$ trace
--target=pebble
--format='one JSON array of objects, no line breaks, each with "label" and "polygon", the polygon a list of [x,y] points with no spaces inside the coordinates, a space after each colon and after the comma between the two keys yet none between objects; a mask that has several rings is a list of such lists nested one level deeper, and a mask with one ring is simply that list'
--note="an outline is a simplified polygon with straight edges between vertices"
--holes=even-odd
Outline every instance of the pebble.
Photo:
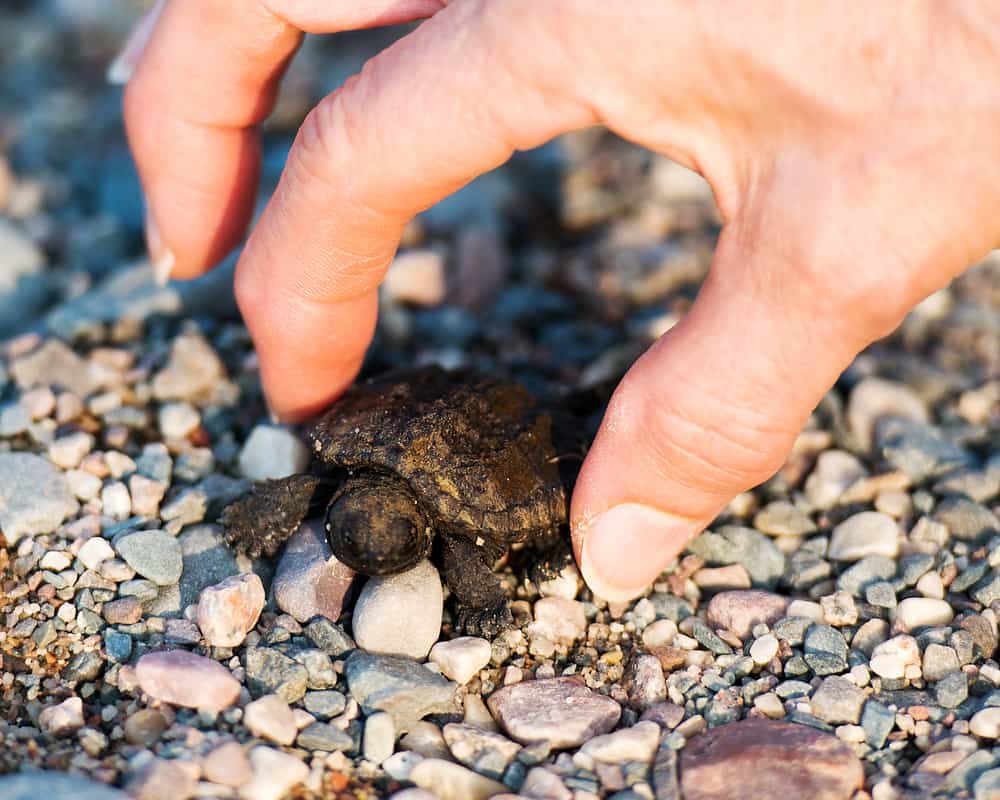
[{"label": "pebble", "polygon": [[831,724],[858,723],[861,717],[862,709],[866,700],[866,694],[846,677],[834,675],[824,679],[810,699],[812,713],[822,721]]},{"label": "pebble", "polygon": [[298,731],[292,710],[284,699],[275,694],[267,694],[247,704],[244,709],[243,722],[253,735],[284,745],[289,745],[295,741]]},{"label": "pebble", "polygon": [[310,714],[323,720],[334,717],[342,713],[346,706],[346,698],[341,692],[332,690],[319,690],[317,691],[309,691],[304,695],[303,704],[305,708]]},{"label": "pebble", "polygon": [[266,746],[257,746],[250,751],[249,758],[254,777],[248,782],[240,786],[239,793],[241,800],[278,800],[294,787],[306,781],[309,776],[309,766],[300,758]]},{"label": "pebble", "polygon": [[1000,532],[1000,519],[987,507],[962,497],[950,497],[943,500],[936,508],[933,515],[934,520],[946,526],[953,537],[962,541],[974,541],[991,534]]},{"label": "pebble", "polygon": [[180,579],[183,568],[183,558],[181,546],[177,539],[165,531],[159,530],[145,530],[126,534],[115,542],[115,549],[128,565],[140,575],[161,586],[169,586],[177,583]]},{"label": "pebble", "polygon": [[378,712],[367,717],[365,721],[362,742],[362,751],[364,758],[373,763],[380,765],[393,754],[395,743],[395,728],[391,714],[383,712]]},{"label": "pebble", "polygon": [[653,721],[641,721],[630,727],[606,734],[593,737],[584,743],[579,752],[605,764],[625,764],[629,762],[651,763],[660,741],[660,727]]},{"label": "pebble", "polygon": [[643,711],[664,701],[667,696],[667,686],[662,666],[658,656],[638,653],[631,658],[622,681],[622,687],[627,692],[629,701],[633,708]]},{"label": "pebble", "polygon": [[277,479],[304,472],[309,466],[311,455],[305,443],[289,430],[281,426],[259,425],[253,429],[240,452],[238,464],[240,472],[244,477],[256,481],[268,479]]},{"label": "pebble", "polygon": [[141,620],[143,613],[142,602],[136,597],[124,597],[117,600],[105,603],[102,610],[103,617],[110,625],[128,625],[137,623]]},{"label": "pebble", "polygon": [[321,722],[316,722],[303,729],[298,735],[296,743],[299,747],[312,751],[334,752],[354,750],[354,740],[350,735],[340,728],[330,724]]},{"label": "pebble", "polygon": [[912,597],[903,599],[899,602],[893,615],[894,622],[902,631],[911,631],[924,627],[931,626],[948,625],[954,617],[954,611],[949,603],[943,600],[925,597]]},{"label": "pebble", "polygon": [[930,642],[924,650],[922,665],[922,676],[929,681],[938,681],[960,669],[959,659],[954,648]]},{"label": "pebble", "polygon": [[463,686],[489,664],[492,653],[492,645],[487,639],[466,636],[446,641],[437,642],[431,649],[428,657],[431,662],[437,664],[443,675]]},{"label": "pebble", "polygon": [[779,641],[773,634],[767,633],[754,641],[749,650],[749,654],[755,664],[762,665],[769,664],[779,651]]},{"label": "pebble", "polygon": [[131,771],[125,785],[125,791],[135,800],[185,800],[192,797],[197,783],[197,772],[186,768],[191,762],[158,758],[150,758]]},{"label": "pebble", "polygon": [[478,774],[467,768],[449,761],[433,758],[426,758],[414,766],[410,774],[410,780],[419,787],[428,791],[439,800],[486,800],[498,794],[507,792],[507,787],[502,783]]},{"label": "pebble", "polygon": [[806,726],[771,720],[748,719],[712,729],[691,740],[680,754],[681,786],[684,800],[735,800],[745,798],[767,797],[777,791],[792,791],[795,796],[817,800],[848,800],[864,781],[862,764],[849,747],[835,737]]},{"label": "pebble", "polygon": [[247,634],[256,624],[266,600],[263,584],[259,576],[253,573],[229,577],[217,584],[202,591],[197,608],[197,624],[209,645],[221,647],[237,647],[243,642]]},{"label": "pebble", "polygon": [[730,630],[741,638],[747,638],[755,626],[759,624],[771,625],[785,615],[789,602],[788,598],[765,591],[746,590],[744,591],[724,591],[712,597],[708,604],[706,613],[709,624],[715,627]]},{"label": "pebble", "polygon": [[949,674],[940,679],[934,687],[934,694],[936,702],[944,708],[953,709],[958,707],[968,699],[968,679],[964,672],[957,671]]},{"label": "pebble", "polygon": [[397,254],[390,265],[382,285],[382,290],[386,297],[395,301],[425,307],[438,306],[444,299],[446,290],[445,267],[444,258],[437,250],[422,249],[408,251]]},{"label": "pebble", "polygon": [[392,714],[396,730],[401,733],[409,731],[419,720],[430,714],[450,713],[455,711],[455,695],[458,685],[409,659],[399,657],[373,654],[356,649],[347,659],[345,671],[350,694],[358,703],[366,716],[380,710]]},{"label": "pebble", "polygon": [[93,365],[83,359],[64,343],[56,339],[49,339],[32,353],[18,358],[11,364],[11,374],[21,388],[30,388],[41,385],[62,387],[83,398],[95,391],[99,388],[101,381]]},{"label": "pebble", "polygon": [[130,800],[128,795],[103,783],[90,780],[81,776],[52,771],[31,771],[0,777],[0,800],[37,800],[41,798],[83,800]]},{"label": "pebble", "polygon": [[[410,775],[414,766],[422,760],[423,756],[413,751],[405,750],[393,754],[381,764],[383,770],[392,778],[399,781],[409,781]],[[414,789],[411,791],[422,792],[434,800],[434,796],[422,789]],[[401,794],[395,794],[394,798]]]},{"label": "pebble", "polygon": [[186,333],[174,339],[166,366],[154,375],[152,383],[153,396],[158,400],[185,400],[195,404],[200,404],[211,400],[225,380],[225,368],[215,351],[199,333]]},{"label": "pebble", "polygon": [[64,520],[76,513],[79,507],[64,474],[44,458],[30,453],[17,452],[13,453],[0,453],[0,527],[8,544],[13,544],[24,536],[50,533],[56,530]]},{"label": "pebble", "polygon": [[246,674],[246,685],[252,696],[259,697],[272,693],[277,694],[288,703],[295,703],[303,697],[308,687],[309,674],[307,667],[279,651],[268,647],[250,647],[243,652],[243,664]]},{"label": "pebble", "polygon": [[989,769],[977,775],[973,787],[973,792],[974,800],[1000,800],[1000,769]]},{"label": "pebble", "polygon": [[54,736],[61,736],[75,732],[84,725],[83,709],[82,700],[78,697],[72,696],[57,705],[45,707],[39,714],[38,719],[39,726],[44,732]]},{"label": "pebble", "polygon": [[86,569],[97,569],[104,561],[115,558],[115,552],[109,543],[101,537],[95,536],[87,540],[80,549],[77,556]]},{"label": "pebble", "polygon": [[146,708],[138,710],[127,717],[124,723],[124,735],[127,742],[134,745],[148,747],[155,743],[169,727],[169,723],[161,711],[157,709]]},{"label": "pebble", "polygon": [[229,741],[214,748],[201,759],[201,766],[203,775],[206,780],[223,786],[238,787],[250,781],[253,776],[253,770],[243,747],[235,741]]},{"label": "pebble", "polygon": [[318,615],[335,621],[341,615],[345,600],[353,585],[355,573],[335,558],[330,550],[321,521],[310,521],[302,525],[289,539],[279,562],[271,588],[275,604],[303,624]]},{"label": "pebble", "polygon": [[136,664],[136,675],[140,686],[144,692],[161,701],[185,707],[221,711],[234,703],[240,694],[240,684],[227,669],[216,661],[182,650],[171,650],[145,654]]},{"label": "pebble", "polygon": [[534,621],[528,625],[528,635],[533,638],[539,636],[552,642],[568,647],[584,635],[587,625],[583,604],[579,601],[558,597],[544,597],[534,603]]},{"label": "pebble", "polygon": [[976,712],[969,721],[969,731],[974,735],[982,738],[993,739],[1000,738],[1000,707],[989,707]]},{"label": "pebble", "polygon": [[688,545],[688,551],[704,559],[707,563],[717,565],[742,564],[749,574],[754,586],[768,588],[774,586],[785,572],[786,559],[772,539],[750,528],[735,526],[723,526],[717,531],[706,531]]},{"label": "pebble", "polygon": [[848,403],[846,416],[851,435],[860,448],[866,451],[872,448],[875,425],[881,418],[891,416],[904,418],[921,422],[929,422],[928,411],[924,403],[912,389],[903,384],[876,377],[869,377],[858,383],[852,391]]},{"label": "pebble", "polygon": [[876,555],[894,559],[899,555],[900,539],[900,531],[897,522],[889,515],[874,511],[864,511],[850,517],[835,527],[832,534],[827,554],[830,559],[838,561],[857,561],[868,556]]},{"label": "pebble", "polygon": [[848,488],[867,475],[866,467],[854,456],[841,450],[826,450],[819,455],[814,469],[805,482],[804,488],[806,496],[812,505],[821,510],[827,510],[833,507]]},{"label": "pebble", "polygon": [[803,642],[805,661],[817,676],[827,675],[845,671],[848,666],[847,658],[848,647],[843,635],[831,626],[822,624],[814,624],[806,630]]},{"label": "pebble", "polygon": [[440,635],[443,607],[443,591],[438,571],[427,559],[410,569],[397,575],[370,578],[365,584],[357,600],[352,619],[354,637],[360,647],[372,653],[405,656],[417,659],[425,658]]},{"label": "pebble", "polygon": [[488,707],[505,732],[514,739],[524,744],[545,740],[556,750],[576,747],[596,735],[611,731],[621,715],[621,707],[612,700],[589,689],[577,679],[561,677],[529,681],[502,687],[494,692],[487,700]]},{"label": "pebble", "polygon": [[498,733],[481,729],[475,726],[459,723],[451,723],[444,726],[442,733],[452,756],[460,763],[481,774],[499,780],[510,764],[514,761],[521,750],[521,746]]},{"label": "pebble", "polygon": [[201,423],[201,417],[198,411],[188,403],[182,402],[164,403],[158,410],[158,426],[163,437],[168,440],[180,440],[185,439],[198,428]]}]

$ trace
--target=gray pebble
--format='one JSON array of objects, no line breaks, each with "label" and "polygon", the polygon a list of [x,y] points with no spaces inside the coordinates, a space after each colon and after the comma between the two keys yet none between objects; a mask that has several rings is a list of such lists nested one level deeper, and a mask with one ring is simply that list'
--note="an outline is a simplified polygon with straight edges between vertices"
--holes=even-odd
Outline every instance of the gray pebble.
[{"label": "gray pebble", "polygon": [[76,513],[79,507],[64,474],[44,458],[30,453],[17,452],[13,453],[0,453],[0,526],[9,545],[24,536],[54,532],[66,518]]},{"label": "gray pebble", "polygon": [[300,732],[296,741],[297,745],[307,750],[328,752],[353,750],[354,742],[350,735],[336,726],[321,722],[317,722],[310,725]]},{"label": "gray pebble", "polygon": [[320,691],[307,691],[303,698],[303,702],[305,709],[319,719],[326,720],[339,715],[343,712],[346,706],[346,696],[340,692],[333,690],[322,690]]},{"label": "gray pebble", "polygon": [[176,538],[161,530],[134,531],[119,538],[115,543],[115,548],[121,557],[139,574],[160,586],[169,586],[177,583],[182,575],[183,563],[181,546]]},{"label": "gray pebble", "polygon": [[848,648],[847,643],[841,633],[831,626],[816,623],[807,630],[804,639],[804,657],[806,662],[817,675],[827,675],[843,671],[848,668],[847,658]]},{"label": "gray pebble", "polygon": [[55,800],[62,798],[72,798],[76,800],[128,800],[128,795],[103,783],[92,781],[80,776],[50,771],[39,771],[0,777],[0,800],[39,800],[39,798],[51,798]]}]

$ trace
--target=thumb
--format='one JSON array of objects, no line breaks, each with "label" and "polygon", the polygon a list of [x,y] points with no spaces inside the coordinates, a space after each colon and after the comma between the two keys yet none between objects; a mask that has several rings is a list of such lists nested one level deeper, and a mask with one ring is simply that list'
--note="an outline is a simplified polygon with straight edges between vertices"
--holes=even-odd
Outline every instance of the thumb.
[{"label": "thumb", "polygon": [[[842,272],[799,268],[800,258],[791,257],[787,229],[769,243],[758,235],[740,235],[732,224],[724,230],[710,275],[690,313],[636,362],[615,391],[598,434],[581,471],[573,497],[571,515],[575,551],[585,579],[596,595],[618,602],[637,596],[736,495],[766,480],[781,466],[797,435],[819,400],[863,345],[895,326],[897,315],[876,309],[859,313],[860,298],[872,295],[872,285],[845,290]],[[840,273],[841,278],[809,278]]]}]

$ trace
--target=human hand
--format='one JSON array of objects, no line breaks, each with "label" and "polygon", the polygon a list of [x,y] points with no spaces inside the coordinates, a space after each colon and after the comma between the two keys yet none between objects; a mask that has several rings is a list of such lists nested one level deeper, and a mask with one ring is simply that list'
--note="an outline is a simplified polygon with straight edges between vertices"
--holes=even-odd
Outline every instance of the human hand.
[{"label": "human hand", "polygon": [[[431,17],[313,110],[300,130],[279,186],[245,247],[237,269],[236,294],[258,350],[264,386],[274,410],[287,418],[305,417],[326,405],[354,379],[374,329],[378,287],[407,220],[521,149],[534,147],[563,132],[598,123],[703,173],[713,188],[724,223],[713,266],[693,310],[636,363],[618,388],[580,475],[571,507],[576,553],[591,589],[610,600],[634,597],[738,493],[765,480],[780,466],[811,410],[860,349],[895,328],[907,311],[991,248],[1000,234],[1000,15],[988,1],[852,5],[775,0],[752,4],[640,0],[626,8],[594,0],[375,0],[368,2],[170,0],[155,25],[126,92],[126,123],[151,211],[150,247],[160,269],[182,279],[202,274],[239,242],[250,220],[259,156],[255,126],[270,112],[281,74],[305,31],[320,33]],[[143,48],[139,35],[127,60]]]}]

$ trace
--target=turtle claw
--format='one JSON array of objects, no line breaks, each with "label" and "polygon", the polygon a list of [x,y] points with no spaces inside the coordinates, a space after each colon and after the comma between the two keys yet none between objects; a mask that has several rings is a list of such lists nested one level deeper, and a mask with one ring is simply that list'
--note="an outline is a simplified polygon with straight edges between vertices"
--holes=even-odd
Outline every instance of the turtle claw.
[{"label": "turtle claw", "polygon": [[484,607],[473,607],[461,605],[457,610],[455,627],[457,631],[465,635],[491,638],[513,626],[513,618],[506,599],[498,603]]}]

